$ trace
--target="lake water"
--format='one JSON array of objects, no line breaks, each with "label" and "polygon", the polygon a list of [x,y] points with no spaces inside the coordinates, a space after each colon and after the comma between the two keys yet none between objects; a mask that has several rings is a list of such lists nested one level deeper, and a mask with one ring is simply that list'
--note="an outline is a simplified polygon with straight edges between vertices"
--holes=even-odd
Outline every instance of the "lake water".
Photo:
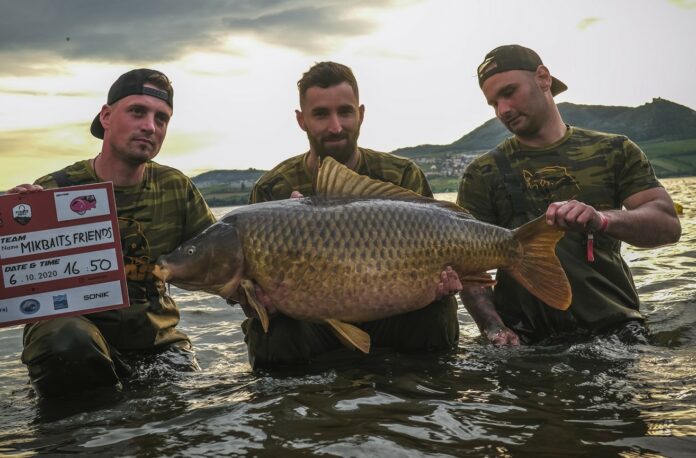
[{"label": "lake water", "polygon": [[628,346],[612,338],[598,337],[543,347],[497,348],[485,344],[463,306],[459,312],[461,335],[457,351],[438,355],[374,354],[296,372],[273,373],[251,372],[241,331],[242,312],[216,297],[171,288],[183,314],[180,327],[193,339],[202,371],[193,374],[151,370],[129,383],[123,393],[115,396],[89,394],[82,399],[59,403],[39,403],[28,384],[25,366],[20,363],[21,327],[0,328],[0,456],[48,456],[78,454],[101,456],[357,456],[380,457],[512,456],[670,456],[696,456],[696,208],[696,178],[664,180],[675,200],[685,205],[681,243],[653,250],[625,248],[625,255],[632,268],[651,332],[648,344]]}]

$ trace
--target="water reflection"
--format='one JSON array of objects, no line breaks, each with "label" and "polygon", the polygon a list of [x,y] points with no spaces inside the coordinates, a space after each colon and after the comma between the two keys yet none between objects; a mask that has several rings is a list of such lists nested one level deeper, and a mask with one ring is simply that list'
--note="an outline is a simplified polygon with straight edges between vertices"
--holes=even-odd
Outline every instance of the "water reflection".
[{"label": "water reflection", "polygon": [[[694,210],[687,206],[682,220],[684,235],[680,244],[653,250],[624,248],[641,295],[650,330],[647,344],[628,345],[613,337],[588,337],[557,342],[553,345],[515,349],[495,348],[484,344],[466,311],[460,310],[461,336],[458,351],[436,355],[402,355],[377,352],[364,358],[345,352],[331,355],[309,370],[251,373],[240,328],[242,311],[206,294],[171,289],[182,310],[181,328],[192,338],[202,370],[196,373],[157,372],[130,382],[121,393],[110,396],[91,393],[83,399],[61,405],[38,402],[27,383],[26,369],[20,364],[21,328],[0,328],[0,455],[56,455],[78,453],[103,456],[278,456],[301,455],[368,456],[692,456],[696,450],[696,376],[694,368],[696,334]],[[665,181],[674,197],[685,205],[696,200],[696,179]]]}]

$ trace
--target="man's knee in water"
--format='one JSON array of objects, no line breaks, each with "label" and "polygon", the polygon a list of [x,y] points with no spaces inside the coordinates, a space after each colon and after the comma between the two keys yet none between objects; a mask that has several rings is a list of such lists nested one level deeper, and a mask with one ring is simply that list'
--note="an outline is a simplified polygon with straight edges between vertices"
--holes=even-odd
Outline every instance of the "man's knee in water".
[{"label": "man's knee in water", "polygon": [[32,384],[39,395],[45,397],[64,396],[86,389],[119,384],[106,341],[96,327],[88,320],[82,317],[60,318],[32,324],[26,328],[22,361],[27,367]]},{"label": "man's knee in water", "polygon": [[[34,323],[30,329],[25,333],[24,346],[24,354],[34,360],[43,360],[47,358],[57,357],[63,360],[83,360],[96,350],[101,354],[108,354],[108,347],[103,337],[96,327],[87,320],[81,317],[73,318],[60,318],[42,322]],[[25,361],[26,364],[33,361]]]}]

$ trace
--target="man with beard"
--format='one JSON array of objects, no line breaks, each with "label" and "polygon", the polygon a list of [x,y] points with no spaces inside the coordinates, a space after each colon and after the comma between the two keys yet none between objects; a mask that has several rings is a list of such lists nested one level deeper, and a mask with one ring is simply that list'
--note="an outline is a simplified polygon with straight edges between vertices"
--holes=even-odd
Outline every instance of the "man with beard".
[{"label": "man with beard", "polygon": [[533,50],[517,45],[500,46],[488,53],[478,69],[479,84],[487,101],[499,119],[514,136],[473,161],[467,168],[460,183],[458,204],[469,210],[477,219],[512,229],[543,214],[548,223],[568,232],[555,249],[570,281],[573,297],[570,308],[566,311],[552,309],[531,295],[505,272],[499,271],[495,288],[465,288],[461,294],[464,304],[484,335],[494,344],[507,345],[537,342],[567,333],[616,332],[630,340],[641,337],[643,318],[639,311],[639,298],[628,267],[620,254],[621,241],[640,247],[653,247],[678,241],[682,229],[671,198],[656,178],[651,164],[637,145],[624,136],[597,132],[568,125],[563,122],[553,97],[568,88],[553,76]]},{"label": "man with beard", "polygon": [[[321,159],[330,156],[360,174],[401,186],[425,196],[432,197],[432,192],[423,173],[412,161],[389,154],[358,147],[357,143],[365,109],[359,102],[358,84],[350,68],[334,62],[320,62],[309,69],[298,82],[301,109],[296,111],[296,119],[301,129],[306,132],[309,142],[309,151],[286,160],[260,178],[251,191],[250,204],[312,194],[313,177]],[[370,335],[372,348],[389,348],[400,351],[444,350],[455,347],[458,340],[457,302],[447,293],[462,288],[458,278],[449,267],[442,275],[438,290],[439,300],[418,311],[357,325]],[[270,323],[269,331],[265,333],[258,318],[248,318],[243,325],[251,366],[256,368],[284,366],[307,363],[328,352],[342,347],[341,343],[325,325],[299,321],[277,313]],[[273,308],[263,300],[263,292],[257,292],[265,306]],[[252,315],[246,306],[247,315]]]},{"label": "man with beard", "polygon": [[82,394],[84,390],[102,387],[121,388],[121,378],[132,375],[132,363],[163,362],[171,368],[190,371],[198,367],[187,336],[174,328],[179,321],[179,310],[161,282],[152,276],[153,262],[161,255],[169,252],[213,223],[214,217],[190,179],[177,170],[153,162],[164,140],[173,109],[173,89],[168,78],[157,70],[137,69],[121,75],[111,87],[105,104],[91,125],[91,133],[103,141],[101,151],[94,158],[81,161],[38,179],[34,185],[23,184],[8,192],[32,192],[44,189],[108,181],[113,181],[130,303],[130,307],[78,316],[55,318],[26,325],[24,332],[22,362],[26,364],[33,387],[40,396],[49,397]]}]

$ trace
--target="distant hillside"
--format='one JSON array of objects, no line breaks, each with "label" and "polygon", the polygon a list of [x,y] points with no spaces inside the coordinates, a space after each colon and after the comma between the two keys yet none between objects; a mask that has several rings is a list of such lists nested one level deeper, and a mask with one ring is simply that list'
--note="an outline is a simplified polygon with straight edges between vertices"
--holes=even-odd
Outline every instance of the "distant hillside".
[{"label": "distant hillside", "polygon": [[[658,177],[687,176],[696,175],[696,110],[657,97],[651,102],[635,108],[616,106],[580,105],[569,103],[559,103],[559,110],[566,123],[590,129],[626,135],[637,143],[651,160]],[[493,118],[449,145],[426,145],[397,149],[391,153],[413,159],[426,173],[435,192],[456,192],[458,180],[468,163],[482,153],[489,150],[511,135],[497,119]]]},{"label": "distant hillside", "polygon": [[[566,102],[558,104],[561,115],[566,123],[590,129],[626,135],[638,143],[657,140],[668,141],[696,139],[696,111],[689,108],[661,98],[656,98],[651,102],[635,108],[631,107],[591,105],[579,105]],[[431,157],[435,155],[449,153],[461,153],[488,150],[511,135],[496,118],[493,118],[449,145],[423,145],[398,149],[391,153],[411,158],[420,157]]]},{"label": "distant hillside", "polygon": [[[696,111],[689,108],[661,98],[655,98],[652,102],[636,107],[581,105],[564,102],[558,105],[564,121],[569,124],[600,131],[625,134],[641,146],[650,159],[659,177],[684,176],[696,176]],[[426,173],[434,192],[452,192],[457,190],[459,180],[466,165],[477,156],[498,144],[510,134],[497,119],[493,118],[449,145],[423,145],[398,149],[391,153],[413,159]],[[194,183],[198,186],[211,206],[246,204],[251,186],[265,171],[255,169],[242,170],[218,170],[204,173],[193,178]]]},{"label": "distant hillside", "polygon": [[203,173],[192,178],[192,181],[199,187],[207,187],[212,185],[227,184],[238,189],[245,183],[248,185],[252,185],[265,171],[251,168],[246,170],[214,170]]},{"label": "distant hillside", "polygon": [[215,170],[204,173],[191,178],[195,185],[199,188],[208,204],[211,206],[226,206],[246,204],[248,202],[249,194],[254,183],[265,171],[251,168],[246,170]]}]

